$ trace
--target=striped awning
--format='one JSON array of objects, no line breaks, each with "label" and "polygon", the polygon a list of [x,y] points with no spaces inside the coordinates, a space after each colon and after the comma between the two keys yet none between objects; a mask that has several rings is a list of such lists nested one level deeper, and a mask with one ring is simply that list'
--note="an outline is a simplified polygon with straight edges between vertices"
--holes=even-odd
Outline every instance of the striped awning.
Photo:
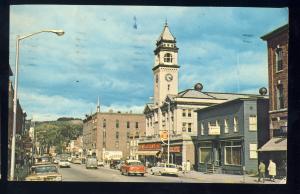
[{"label": "striped awning", "polygon": [[136,154],[141,155],[154,155],[154,156],[160,151],[137,151]]}]

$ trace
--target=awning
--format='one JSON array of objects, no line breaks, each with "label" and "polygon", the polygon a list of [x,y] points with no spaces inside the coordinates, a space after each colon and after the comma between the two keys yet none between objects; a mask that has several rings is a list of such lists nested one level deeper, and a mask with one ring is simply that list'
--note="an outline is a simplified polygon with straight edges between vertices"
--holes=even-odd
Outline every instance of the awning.
[{"label": "awning", "polygon": [[287,138],[285,137],[283,138],[273,138],[271,139],[259,149],[257,150],[260,151],[287,151]]},{"label": "awning", "polygon": [[155,155],[160,151],[137,151],[136,154],[141,155]]}]

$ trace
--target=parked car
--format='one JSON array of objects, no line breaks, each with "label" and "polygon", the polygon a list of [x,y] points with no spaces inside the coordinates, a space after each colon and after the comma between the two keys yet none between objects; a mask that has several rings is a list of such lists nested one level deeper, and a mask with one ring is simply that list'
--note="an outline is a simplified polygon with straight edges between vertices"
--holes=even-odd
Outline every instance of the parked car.
[{"label": "parked car", "polygon": [[104,167],[104,162],[102,161],[98,161],[97,165],[101,167]]},{"label": "parked car", "polygon": [[120,163],[116,165],[116,169],[120,170],[121,171],[122,164],[123,166],[125,162],[126,161],[121,161]]},{"label": "parked car", "polygon": [[98,167],[98,162],[96,157],[90,156],[86,158],[86,169],[90,168],[94,168],[97,169]]},{"label": "parked car", "polygon": [[70,162],[66,159],[61,159],[58,164],[60,168],[61,167],[66,167],[70,168]]},{"label": "parked car", "polygon": [[124,164],[121,167],[121,174],[123,175],[125,174],[129,176],[129,175],[134,174],[136,175],[139,174],[143,177],[146,171],[145,170],[145,166],[138,160],[126,160]]},{"label": "parked car", "polygon": [[44,165],[32,166],[30,169],[29,175],[25,178],[25,181],[62,181],[62,176],[58,171],[58,170],[57,166],[53,164],[48,164],[50,165]]},{"label": "parked car", "polygon": [[159,163],[158,165],[151,168],[150,169],[150,174],[155,175],[173,175],[178,176],[178,173],[179,171],[176,165],[175,164]]},{"label": "parked car", "polygon": [[82,159],[80,158],[74,158],[76,157],[72,158],[72,161],[71,162],[75,164],[81,164],[82,163]]},{"label": "parked car", "polygon": [[117,165],[121,163],[121,160],[111,160],[110,164],[110,168],[115,169],[117,169]]},{"label": "parked car", "polygon": [[36,157],[34,163],[34,165],[40,165],[47,164],[51,164],[51,158],[48,156],[42,156],[40,157]]},{"label": "parked car", "polygon": [[57,156],[53,158],[53,162],[54,164],[58,164],[60,160],[60,158],[61,157]]}]

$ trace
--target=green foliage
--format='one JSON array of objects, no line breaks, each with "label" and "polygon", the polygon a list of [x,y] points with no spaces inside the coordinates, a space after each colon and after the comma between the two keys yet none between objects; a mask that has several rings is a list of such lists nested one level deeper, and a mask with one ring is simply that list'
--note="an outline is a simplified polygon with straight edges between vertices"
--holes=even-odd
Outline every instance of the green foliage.
[{"label": "green foliage", "polygon": [[47,148],[48,151],[51,146],[56,146],[57,152],[61,153],[65,148],[71,140],[75,139],[79,136],[82,135],[82,130],[83,126],[82,123],[77,123],[75,124],[71,122],[65,121],[53,121],[49,122],[41,122],[39,123],[35,126],[36,134],[37,141],[40,142],[41,146]]}]

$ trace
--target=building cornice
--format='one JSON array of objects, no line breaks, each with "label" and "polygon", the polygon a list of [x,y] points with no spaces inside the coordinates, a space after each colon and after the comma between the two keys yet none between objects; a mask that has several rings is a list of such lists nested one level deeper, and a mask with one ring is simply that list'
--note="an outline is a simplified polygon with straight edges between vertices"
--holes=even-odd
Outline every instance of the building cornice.
[{"label": "building cornice", "polygon": [[154,71],[157,69],[161,67],[174,68],[180,68],[180,66],[176,65],[170,65],[158,64],[158,65],[151,69]]}]

